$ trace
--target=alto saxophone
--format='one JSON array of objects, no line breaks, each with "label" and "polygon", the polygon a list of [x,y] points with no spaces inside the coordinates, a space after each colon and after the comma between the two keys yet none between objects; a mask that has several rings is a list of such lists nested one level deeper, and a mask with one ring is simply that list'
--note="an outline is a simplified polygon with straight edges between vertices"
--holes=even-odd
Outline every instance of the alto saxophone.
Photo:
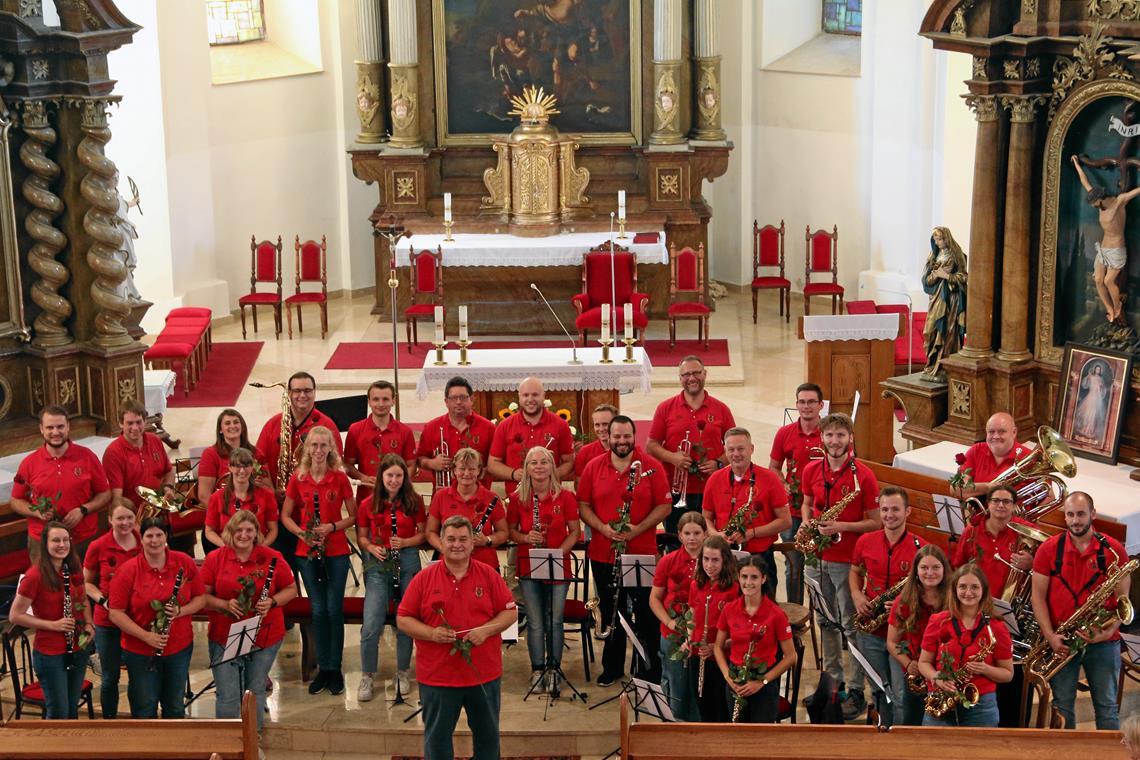
[{"label": "alto saxophone", "polygon": [[935,718],[941,718],[960,705],[968,710],[976,704],[980,696],[977,686],[971,682],[972,676],[964,665],[969,662],[982,662],[994,651],[996,640],[991,627],[987,624],[988,639],[973,656],[967,659],[954,678],[955,689],[951,691],[939,690],[930,693],[925,700],[925,711]]},{"label": "alto saxophone", "polygon": [[277,477],[275,486],[278,491],[284,491],[295,468],[295,460],[292,448],[293,428],[293,420],[287,384],[280,382],[266,385],[258,382],[254,382],[249,385],[258,388],[266,388],[279,387],[283,388],[281,408],[281,418],[279,434],[279,450],[277,462]]},{"label": "alto saxophone", "polygon": [[871,601],[871,606],[866,614],[855,613],[854,620],[855,627],[862,633],[871,634],[880,629],[887,621],[890,611],[890,604],[902,591],[908,580],[908,576],[904,577]]},{"label": "alto saxophone", "polygon": [[850,468],[853,474],[854,488],[830,507],[822,512],[819,517],[811,520],[803,525],[795,537],[794,548],[806,556],[821,554],[824,549],[833,544],[841,543],[842,533],[837,533],[832,536],[824,536],[819,529],[819,523],[835,520],[855,498],[862,494],[855,466],[855,460],[853,455],[850,460]]}]

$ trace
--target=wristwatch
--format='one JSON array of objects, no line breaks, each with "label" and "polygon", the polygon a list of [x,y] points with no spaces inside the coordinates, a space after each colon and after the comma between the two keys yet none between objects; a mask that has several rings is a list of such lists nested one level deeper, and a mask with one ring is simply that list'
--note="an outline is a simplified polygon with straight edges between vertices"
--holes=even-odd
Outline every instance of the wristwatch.
[{"label": "wristwatch", "polygon": [[88,516],[90,511],[86,505],[81,504],[78,508],[84,517]]}]

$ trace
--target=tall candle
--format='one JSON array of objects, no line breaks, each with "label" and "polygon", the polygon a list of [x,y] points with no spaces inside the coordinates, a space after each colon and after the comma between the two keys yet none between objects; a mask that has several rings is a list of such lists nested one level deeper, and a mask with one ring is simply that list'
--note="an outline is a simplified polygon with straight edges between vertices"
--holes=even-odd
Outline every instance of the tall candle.
[{"label": "tall candle", "polygon": [[459,341],[465,341],[468,339],[468,313],[466,305],[459,305]]},{"label": "tall candle", "polygon": [[601,315],[601,340],[605,341],[610,338],[611,318],[611,304],[603,304]]},{"label": "tall candle", "polygon": [[444,193],[444,222],[452,222],[452,198],[451,193]]},{"label": "tall candle", "polygon": [[434,309],[435,333],[435,343],[444,343],[444,325],[443,306],[435,306]]},{"label": "tall candle", "polygon": [[626,190],[618,190],[618,219],[624,221],[626,218]]},{"label": "tall candle", "polygon": [[624,337],[627,339],[633,339],[633,307],[632,303],[628,302],[624,304],[623,318],[624,316]]}]

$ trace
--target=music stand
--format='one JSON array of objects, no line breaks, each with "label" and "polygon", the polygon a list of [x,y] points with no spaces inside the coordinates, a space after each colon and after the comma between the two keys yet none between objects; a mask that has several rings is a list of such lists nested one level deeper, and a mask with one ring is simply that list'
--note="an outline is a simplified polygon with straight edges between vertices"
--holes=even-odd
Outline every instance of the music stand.
[{"label": "music stand", "polygon": [[638,678],[631,679],[634,701],[632,706],[635,713],[645,714],[665,722],[676,722],[676,719],[669,705],[669,700],[661,686]]},{"label": "music stand", "polygon": [[940,494],[933,494],[932,499],[935,509],[939,530],[948,533],[954,541],[962,534],[965,528],[965,521],[961,507],[956,497]]},{"label": "music stand", "polygon": [[[893,701],[890,691],[885,685],[881,675],[869,662],[855,644],[849,641],[848,646],[849,653],[859,664],[875,686],[877,687],[880,693],[884,695],[888,710],[893,705]],[[883,728],[883,716],[879,711],[877,727]]]},{"label": "music stand", "polygon": [[831,609],[823,595],[822,590],[818,582],[805,574],[804,579],[805,585],[816,610],[818,610],[822,618],[820,623],[821,627],[826,625],[843,633],[843,628],[836,615]]},{"label": "music stand", "polygon": [[261,649],[256,642],[262,619],[258,614],[250,618],[238,621],[232,624],[228,633],[224,650],[216,661],[211,662],[211,668],[253,653]]},{"label": "music stand", "polygon": [[528,579],[542,582],[546,598],[546,634],[544,638],[545,664],[540,676],[530,687],[523,699],[526,701],[548,678],[552,679],[553,686],[549,696],[548,705],[559,698],[558,679],[565,683],[573,693],[572,700],[576,697],[586,703],[586,695],[578,690],[566,676],[560,665],[556,663],[553,648],[553,583],[566,581],[565,556],[560,549],[530,548],[528,552],[530,565]]}]

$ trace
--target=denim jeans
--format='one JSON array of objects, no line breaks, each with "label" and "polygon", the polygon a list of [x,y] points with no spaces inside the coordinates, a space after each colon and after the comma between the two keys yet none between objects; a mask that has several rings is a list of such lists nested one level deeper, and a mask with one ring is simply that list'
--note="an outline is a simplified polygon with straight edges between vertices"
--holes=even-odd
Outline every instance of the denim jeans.
[{"label": "denim jeans", "polygon": [[[786,584],[786,598],[789,603],[803,605],[804,597],[804,556],[799,552],[791,551],[784,554],[786,566],[785,570]],[[802,524],[802,518],[794,516],[799,513],[799,509],[793,508],[792,524],[790,528],[780,534],[781,541],[790,542],[794,540],[795,536]]]},{"label": "denim jeans", "polygon": [[45,704],[45,719],[78,719],[78,705],[82,694],[83,684],[89,657],[89,650],[78,650],[73,654],[72,667],[69,671],[65,665],[65,655],[46,655],[33,650],[32,663],[35,674],[42,687]]},{"label": "denim jeans", "polygon": [[999,716],[995,692],[991,692],[981,696],[977,704],[971,708],[957,707],[941,718],[936,718],[927,713],[923,715],[922,726],[994,727],[999,725]]},{"label": "denim jeans", "polygon": [[[681,660],[671,660],[670,656],[675,648],[665,637],[660,636],[660,657],[662,665],[661,685],[669,702],[670,709],[678,721],[699,722],[700,717],[695,698],[695,689],[690,686],[690,678],[697,676],[689,667],[690,658],[686,656]],[[717,668],[714,660],[711,667]]]},{"label": "denim jeans", "polygon": [[[553,665],[561,666],[564,643],[564,610],[569,584],[551,584],[524,578],[519,583],[526,607],[527,645],[532,671],[544,669],[547,661],[547,644],[549,639],[550,652]],[[548,620],[553,628],[547,633]]]},{"label": "denim jeans", "polygon": [[[257,719],[258,731],[262,731],[266,701],[266,681],[282,643],[280,640],[271,646],[258,650],[247,656],[239,657],[211,668],[216,690],[215,718],[240,718],[241,700],[245,690],[253,691],[257,702]],[[212,663],[224,654],[225,647],[209,640],[209,654]]]},{"label": "denim jeans", "polygon": [[1054,676],[1051,682],[1054,704],[1064,718],[1066,730],[1076,727],[1074,708],[1077,681],[1082,664],[1087,679],[1094,709],[1096,728],[1103,730],[1119,730],[1119,720],[1117,702],[1117,689],[1121,659],[1120,641],[1107,641],[1087,646],[1082,654],[1076,656]]},{"label": "denim jeans", "polygon": [[919,694],[910,691],[906,684],[906,676],[900,664],[895,658],[891,657],[890,662],[892,697],[895,701],[893,725],[921,726],[925,709],[925,693]]},{"label": "denim jeans", "polygon": [[349,555],[323,558],[323,572],[319,581],[315,561],[308,558],[298,558],[298,565],[311,606],[311,622],[319,669],[329,671],[341,671],[344,640],[344,624],[343,603],[349,567]]},{"label": "denim jeans", "polygon": [[[856,642],[857,630],[854,625],[855,610],[848,580],[850,564],[820,560],[817,565],[805,567],[805,574],[820,584],[823,596],[833,614],[838,615],[843,634],[849,642]],[[838,682],[844,683],[847,693],[862,693],[864,688],[864,674],[861,666],[849,654],[847,665],[843,666],[843,638],[839,631],[822,619],[822,612],[817,612],[820,622],[824,669]]]},{"label": "denim jeans", "polygon": [[121,632],[116,626],[96,626],[94,642],[99,658],[101,676],[100,691],[101,714],[103,719],[114,719],[118,717],[119,690],[122,660],[121,651]]},{"label": "denim jeans", "polygon": [[453,734],[457,724],[461,708],[466,712],[468,725],[472,733],[473,760],[496,760],[500,757],[499,740],[499,724],[501,693],[501,678],[483,684],[466,687],[440,687],[420,684],[419,689],[423,711],[424,731],[424,756],[433,760],[454,760]]},{"label": "denim jeans", "polygon": [[889,728],[894,722],[894,707],[900,701],[895,689],[890,663],[893,659],[887,652],[885,638],[871,634],[866,634],[859,632],[857,636],[856,646],[876,672],[886,687],[894,704],[888,704],[884,693],[878,689],[873,680],[869,678],[871,685],[873,703],[880,716],[881,725]]},{"label": "denim jeans", "polygon": [[190,644],[177,653],[167,654],[162,657],[156,671],[147,670],[151,655],[139,655],[123,649],[122,656],[128,672],[128,698],[132,718],[158,718],[158,705],[162,705],[162,719],[178,719],[186,717],[184,698],[193,646]]},{"label": "denim jeans", "polygon": [[[363,610],[363,620],[360,635],[361,663],[362,672],[374,674],[378,671],[378,646],[386,621],[392,594],[392,578],[390,573],[382,572],[378,565],[371,565],[365,570],[364,577],[366,591]],[[421,568],[418,548],[405,548],[400,551],[399,559],[400,565],[400,597],[405,593],[413,577]],[[396,636],[397,670],[406,670],[410,667],[413,645],[411,638],[398,630]]]}]

